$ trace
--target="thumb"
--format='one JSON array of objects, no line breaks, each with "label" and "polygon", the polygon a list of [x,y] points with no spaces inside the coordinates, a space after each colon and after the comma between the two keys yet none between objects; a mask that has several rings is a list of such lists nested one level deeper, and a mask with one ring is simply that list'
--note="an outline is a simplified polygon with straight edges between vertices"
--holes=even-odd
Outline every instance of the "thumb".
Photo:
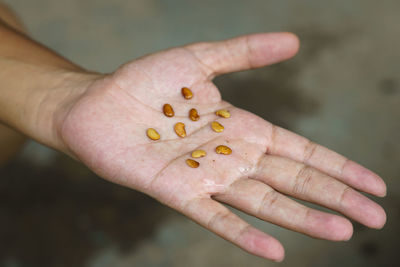
[{"label": "thumb", "polygon": [[246,35],[222,41],[215,42],[190,44],[186,48],[192,51],[199,61],[205,65],[211,77],[226,73],[250,69],[261,67],[275,63],[291,58],[297,53],[299,46],[299,40],[296,35],[289,33],[260,33],[258,34]]}]

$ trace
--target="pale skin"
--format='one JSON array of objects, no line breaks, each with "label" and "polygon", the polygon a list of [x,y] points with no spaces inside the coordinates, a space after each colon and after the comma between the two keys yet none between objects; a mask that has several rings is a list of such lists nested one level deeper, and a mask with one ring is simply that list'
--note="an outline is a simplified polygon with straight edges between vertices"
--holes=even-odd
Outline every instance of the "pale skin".
[{"label": "pale skin", "polygon": [[[163,51],[131,61],[110,74],[94,74],[82,69],[27,39],[21,38],[13,31],[2,26],[2,34],[14,40],[13,52],[8,55],[0,54],[0,106],[0,121],[44,144],[59,150],[82,162],[106,180],[140,191],[177,210],[204,227],[252,254],[279,262],[284,258],[284,249],[278,240],[246,223],[222,204],[224,203],[261,219],[316,238],[338,241],[349,240],[353,231],[350,219],[372,228],[382,228],[386,220],[385,212],[380,206],[358,191],[381,197],[386,195],[386,185],[379,176],[348,159],[303,137],[274,125],[255,115],[224,102],[212,80],[217,75],[265,66],[293,57],[299,49],[299,41],[295,35],[288,33],[265,33],[243,36],[228,40],[210,43],[196,43]],[[343,217],[304,206],[287,196],[312,202],[339,212]],[[195,149],[206,150],[207,156],[195,160],[201,164],[198,168],[190,168],[185,161]],[[185,122],[187,134],[185,138],[178,137],[172,128],[176,122]],[[217,145],[227,145],[234,151],[229,155],[218,155],[214,150]],[[150,140],[145,133],[148,128],[155,128],[162,137],[156,141]],[[174,108],[175,116],[171,118],[164,115],[161,109],[166,102]],[[189,100],[184,99],[180,93],[183,86],[189,87],[195,96]],[[231,118],[219,118],[214,112],[223,107],[231,112]],[[201,116],[197,122],[188,119],[188,111],[195,107]],[[215,120],[225,127],[223,132],[215,133],[209,124]],[[14,47],[16,42],[26,47],[23,53]]]}]

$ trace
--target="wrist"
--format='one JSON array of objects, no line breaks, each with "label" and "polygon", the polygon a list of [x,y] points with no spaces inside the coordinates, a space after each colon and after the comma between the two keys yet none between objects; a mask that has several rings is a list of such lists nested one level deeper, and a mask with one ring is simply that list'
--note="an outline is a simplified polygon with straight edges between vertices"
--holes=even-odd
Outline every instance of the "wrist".
[{"label": "wrist", "polygon": [[89,90],[96,81],[104,77],[104,74],[95,73],[84,71],[75,72],[62,70],[57,74],[57,78],[55,82],[54,87],[49,89],[45,94],[46,102],[40,109],[37,120],[42,120],[45,125],[42,129],[47,129],[48,132],[44,134],[44,143],[47,145],[72,156],[64,142],[62,136],[62,130],[63,124],[69,113],[82,96]]},{"label": "wrist", "polygon": [[103,75],[91,73],[83,70],[69,70],[62,68],[35,65],[7,59],[0,59],[0,67],[8,71],[0,73],[0,121],[21,132],[35,140],[45,145],[67,153],[59,134],[59,125],[68,113],[70,109],[79,98],[95,80],[99,79]]}]

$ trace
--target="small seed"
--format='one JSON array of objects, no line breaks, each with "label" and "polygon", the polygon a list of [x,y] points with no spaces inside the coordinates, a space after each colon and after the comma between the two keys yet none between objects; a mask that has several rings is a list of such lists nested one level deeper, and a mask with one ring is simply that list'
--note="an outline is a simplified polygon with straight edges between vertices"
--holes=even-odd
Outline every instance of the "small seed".
[{"label": "small seed", "polygon": [[186,159],[186,161],[187,165],[191,167],[192,168],[198,168],[200,164],[200,163],[194,160],[190,159]]},{"label": "small seed", "polygon": [[179,122],[175,124],[174,129],[176,133],[179,137],[183,137],[182,138],[186,136],[185,124],[181,122]]},{"label": "small seed", "polygon": [[203,150],[196,150],[192,152],[191,156],[194,158],[200,158],[206,156],[206,152]]},{"label": "small seed", "polygon": [[189,88],[185,87],[184,86],[181,90],[181,92],[184,98],[187,99],[191,99],[193,97],[193,93],[192,92]]},{"label": "small seed", "polygon": [[217,152],[215,153],[221,154],[228,155],[232,153],[232,151],[229,147],[222,145],[218,145],[220,146],[217,146],[215,150]]},{"label": "small seed", "polygon": [[148,128],[147,131],[147,136],[152,140],[156,140],[160,139],[160,135],[156,130],[152,128]]},{"label": "small seed", "polygon": [[220,122],[213,121],[211,124],[212,129],[216,132],[222,132],[224,130],[224,126],[219,123]]},{"label": "small seed", "polygon": [[198,121],[200,117],[196,109],[192,108],[191,110],[190,108],[189,114],[189,118],[193,121]]},{"label": "small seed", "polygon": [[224,118],[230,118],[230,116],[231,116],[229,111],[225,109],[221,109],[221,110],[216,111],[216,115],[217,115]]},{"label": "small seed", "polygon": [[163,113],[168,117],[173,117],[174,115],[174,111],[171,105],[169,104],[164,104],[163,109]]}]

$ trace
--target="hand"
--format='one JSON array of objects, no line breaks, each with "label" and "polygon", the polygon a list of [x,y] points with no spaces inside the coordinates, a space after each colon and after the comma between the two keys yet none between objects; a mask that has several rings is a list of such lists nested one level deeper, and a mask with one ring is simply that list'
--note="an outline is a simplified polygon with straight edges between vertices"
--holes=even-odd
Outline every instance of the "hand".
[{"label": "hand", "polygon": [[[59,116],[58,130],[64,144],[70,153],[85,163],[95,172],[106,179],[143,192],[184,214],[199,224],[249,252],[278,262],[284,258],[284,251],[279,241],[249,225],[219,202],[225,203],[266,221],[318,238],[336,241],[347,240],[352,236],[352,224],[346,218],[309,208],[293,200],[286,195],[318,204],[336,211],[369,227],[381,229],[386,219],[385,210],[355,190],[359,190],[378,196],[386,195],[386,186],[378,176],[357,164],[338,154],[223,101],[212,80],[216,75],[264,66],[292,57],[298,50],[298,39],[291,34],[283,33],[250,35],[215,43],[198,43],[171,49],[140,58],[125,65],[111,75],[102,76],[92,83],[82,95],[73,101]],[[190,168],[185,162],[195,148],[207,151],[207,156],[196,160],[201,164],[198,168]],[[186,126],[187,135],[184,139],[177,136],[173,128],[175,122],[183,122]],[[175,111],[175,116],[170,118],[161,113],[164,103],[170,103]],[[148,128],[155,128],[162,137],[157,141],[150,140],[145,134]],[[234,151],[229,155],[221,155],[214,152],[217,145],[226,145]],[[226,127],[222,133],[215,133],[209,125],[214,119]],[[185,86],[190,88],[195,96],[188,101],[182,97],[180,89]],[[199,121],[188,120],[188,111],[195,107],[201,116]],[[231,118],[218,118],[214,112],[222,108],[229,109]]]}]

